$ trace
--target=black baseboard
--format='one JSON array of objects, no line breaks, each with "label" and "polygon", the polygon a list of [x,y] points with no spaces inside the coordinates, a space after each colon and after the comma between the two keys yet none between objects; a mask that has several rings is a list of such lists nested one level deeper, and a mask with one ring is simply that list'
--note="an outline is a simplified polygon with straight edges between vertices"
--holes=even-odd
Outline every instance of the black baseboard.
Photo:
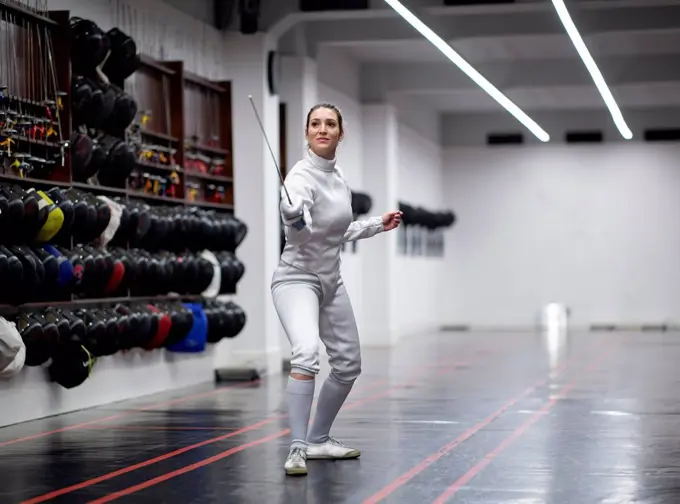
[{"label": "black baseboard", "polygon": [[260,380],[262,375],[259,370],[254,368],[221,368],[215,370],[215,378],[216,382],[250,382]]}]

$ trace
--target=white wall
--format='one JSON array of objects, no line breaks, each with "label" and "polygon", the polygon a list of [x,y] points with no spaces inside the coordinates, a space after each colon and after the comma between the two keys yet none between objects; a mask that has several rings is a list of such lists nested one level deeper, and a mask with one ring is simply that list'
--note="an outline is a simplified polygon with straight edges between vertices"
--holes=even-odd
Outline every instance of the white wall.
[{"label": "white wall", "polygon": [[[398,108],[398,183],[397,196],[399,201],[415,206],[419,206],[431,211],[442,211],[444,205],[442,195],[442,151],[439,141],[439,122],[437,114],[414,103],[401,101]],[[440,291],[438,287],[442,271],[443,259],[435,257],[397,255],[392,267],[391,275],[393,279],[391,302],[391,310],[397,339],[406,335],[420,334],[437,329],[441,324],[438,298]]]},{"label": "white wall", "polygon": [[7,382],[0,381],[0,395],[3,405],[0,415],[0,427],[33,419],[40,418],[160,392],[186,387],[214,380],[213,348],[209,348],[204,354],[176,354],[163,350],[145,351],[138,349],[129,352],[99,359],[91,376],[79,387],[67,390],[57,384],[50,383],[46,367],[25,367],[17,377]]},{"label": "white wall", "polygon": [[487,326],[532,326],[540,307],[551,301],[564,302],[571,308],[575,325],[606,322],[621,324],[675,320],[680,294],[680,224],[680,172],[678,165],[680,146],[637,143],[583,146],[552,145],[523,147],[452,147],[444,153],[444,203],[455,208],[459,221],[448,235],[445,269],[440,270],[446,281],[441,285],[440,310],[446,322]]},{"label": "white wall", "polygon": [[[527,130],[511,115],[503,111],[490,113],[469,113],[443,114],[440,121],[442,145],[446,148],[455,146],[462,147],[485,146],[487,133],[523,133],[525,145],[545,145]],[[550,145],[563,143],[566,132],[579,131],[601,131],[606,144],[628,143],[623,138],[606,110],[590,109],[567,109],[563,110],[538,110],[530,112],[531,117],[551,135]],[[626,108],[625,119],[633,133],[635,142],[643,138],[645,129],[668,128],[678,128],[679,107]],[[651,88],[649,92],[653,93],[655,89]]]},{"label": "white wall", "polygon": [[48,0],[48,9],[53,10],[69,10],[72,16],[78,16],[95,21],[102,29],[107,30],[116,26],[134,38],[139,52],[161,60],[183,60],[186,69],[207,78],[216,80],[229,78],[223,67],[225,36],[209,25],[176,9],[160,0]]},{"label": "white wall", "polygon": [[[396,259],[397,243],[397,233],[387,233],[363,241],[361,251],[363,269],[364,319],[364,329],[361,336],[363,346],[391,346],[397,339],[396,326],[393,313],[392,298],[395,294],[393,268]],[[363,110],[363,123],[370,139],[364,143],[363,156],[365,170],[364,175],[365,188],[372,198],[377,215],[386,208],[396,208],[398,199],[397,193],[399,175],[398,156],[398,125],[396,108],[388,103],[378,105],[364,105]]]},{"label": "white wall", "polygon": [[248,323],[238,338],[222,341],[216,350],[216,365],[220,368],[255,368],[264,374],[279,372],[281,364],[281,350],[278,330],[279,324],[271,299],[270,288],[271,276],[280,256],[280,220],[278,208],[280,183],[274,162],[259,127],[248,96],[252,95],[274,154],[279,150],[279,130],[278,97],[270,95],[266,83],[266,55],[275,45],[267,35],[261,33],[248,35],[232,32],[227,37],[222,65],[232,84],[232,115],[234,119],[233,140],[235,192],[235,215],[249,227],[248,235],[236,253],[245,266],[245,276],[239,283],[236,299],[248,316]]}]

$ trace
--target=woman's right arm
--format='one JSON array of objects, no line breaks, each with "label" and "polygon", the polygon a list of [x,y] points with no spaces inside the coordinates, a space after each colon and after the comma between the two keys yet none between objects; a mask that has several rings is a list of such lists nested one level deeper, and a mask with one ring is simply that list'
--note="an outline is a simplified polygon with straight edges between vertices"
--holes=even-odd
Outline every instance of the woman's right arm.
[{"label": "woman's right arm", "polygon": [[[285,225],[285,233],[287,241],[293,245],[300,245],[305,243],[311,238],[312,232],[312,220],[310,210],[314,202],[314,196],[312,188],[303,175],[292,172],[285,178],[285,187],[290,195],[292,205],[288,200],[286,193],[283,186],[280,191],[280,211],[282,219]],[[304,220],[304,226],[301,225],[300,218]]]}]

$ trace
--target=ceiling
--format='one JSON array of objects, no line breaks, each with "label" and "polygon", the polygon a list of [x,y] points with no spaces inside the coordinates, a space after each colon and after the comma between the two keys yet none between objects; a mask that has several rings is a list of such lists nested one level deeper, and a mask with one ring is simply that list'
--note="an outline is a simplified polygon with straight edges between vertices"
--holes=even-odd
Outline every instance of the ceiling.
[{"label": "ceiling", "polygon": [[[556,59],[571,59],[578,58],[571,40],[566,34],[524,35],[518,35],[453,39],[447,41],[454,49],[470,63],[497,61]],[[593,58],[632,55],[680,55],[680,20],[678,20],[678,28],[644,31],[598,33],[582,36]],[[348,54],[362,62],[448,62],[442,54],[425,39],[399,40],[331,42],[327,46],[342,48]]]},{"label": "ceiling", "polygon": [[[604,103],[549,0],[528,0],[513,4],[448,7],[432,0],[401,0],[483,75],[521,108],[527,110],[554,110],[605,109]],[[306,52],[313,56],[322,47],[332,47],[361,63],[361,92],[363,101],[379,101],[389,96],[415,97],[442,113],[462,113],[498,111],[502,108],[415,30],[381,1],[375,0],[368,11],[356,11],[288,14],[288,26],[296,26],[299,47],[299,34],[303,33]],[[623,113],[628,108],[651,108],[680,107],[680,0],[567,0],[565,4]]]}]

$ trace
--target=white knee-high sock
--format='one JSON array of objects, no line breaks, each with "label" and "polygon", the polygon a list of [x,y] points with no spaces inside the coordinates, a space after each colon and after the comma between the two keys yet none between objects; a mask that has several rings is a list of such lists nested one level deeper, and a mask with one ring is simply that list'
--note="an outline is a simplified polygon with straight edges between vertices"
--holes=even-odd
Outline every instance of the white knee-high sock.
[{"label": "white knee-high sock", "polygon": [[353,386],[353,383],[343,383],[334,378],[332,372],[324,382],[318,399],[315,419],[307,439],[311,443],[321,443],[327,440],[333,423],[337,415]]},{"label": "white knee-high sock", "polygon": [[291,446],[297,446],[306,447],[306,439],[314,394],[315,384],[315,380],[300,380],[289,377],[287,389],[289,424],[291,431]]}]

